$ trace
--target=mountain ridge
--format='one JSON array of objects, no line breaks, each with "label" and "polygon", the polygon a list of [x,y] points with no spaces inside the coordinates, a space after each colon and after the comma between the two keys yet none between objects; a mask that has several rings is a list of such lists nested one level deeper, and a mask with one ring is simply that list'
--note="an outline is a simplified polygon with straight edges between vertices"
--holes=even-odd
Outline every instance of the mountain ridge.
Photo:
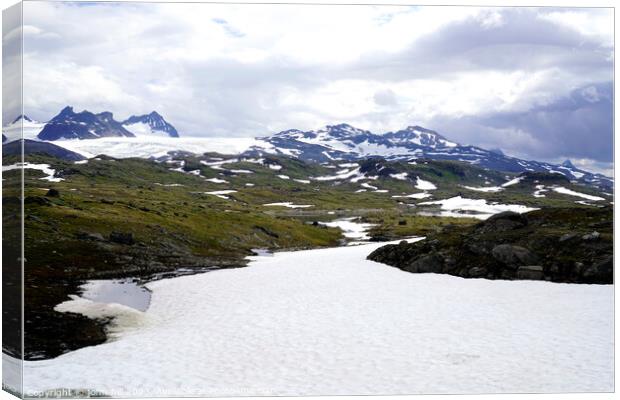
[{"label": "mountain ridge", "polygon": [[[66,106],[53,118],[45,124],[36,137],[41,140],[52,141],[63,139],[96,139],[106,137],[128,137],[160,135],[179,138],[177,130],[158,113],[154,111],[148,114],[131,116],[122,122],[115,120],[112,112],[106,111],[95,113],[85,110],[76,113],[72,106]],[[23,117],[25,121],[34,122],[27,117],[19,116],[11,125],[15,125]]]},{"label": "mountain ridge", "polygon": [[[568,160],[561,164],[556,164],[532,160],[525,160],[510,156],[497,149],[487,149],[470,145],[462,145],[447,138],[435,131],[416,125],[409,126],[402,130],[377,134],[345,124],[326,126],[317,130],[306,131],[291,129],[267,136],[257,138],[273,146],[273,151],[280,154],[287,154],[308,161],[323,163],[335,160],[352,161],[371,156],[380,156],[390,160],[408,160],[423,159],[460,161],[495,170],[514,173],[531,172],[547,172],[560,174],[570,179],[594,186],[608,188],[613,187],[613,179],[600,174],[587,171],[577,168]],[[262,146],[255,146],[246,153],[253,155],[261,155],[270,151]]]}]

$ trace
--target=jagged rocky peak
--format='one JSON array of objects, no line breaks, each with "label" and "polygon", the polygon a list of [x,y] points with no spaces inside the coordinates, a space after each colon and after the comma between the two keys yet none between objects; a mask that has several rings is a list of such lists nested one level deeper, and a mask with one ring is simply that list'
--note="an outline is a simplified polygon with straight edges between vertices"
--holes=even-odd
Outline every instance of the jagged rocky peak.
[{"label": "jagged rocky peak", "polygon": [[154,136],[152,135],[166,136],[178,138],[179,135],[176,129],[169,123],[156,111],[152,111],[151,113],[137,116],[133,115],[123,122],[123,126],[133,133],[138,136],[145,135]]},{"label": "jagged rocky peak", "polygon": [[571,159],[566,159],[561,165],[567,168],[573,169],[577,169],[576,168],[570,160]]},{"label": "jagged rocky peak", "polygon": [[34,122],[33,120],[24,114],[21,114],[12,121],[11,124],[15,124],[21,121],[28,122]]},{"label": "jagged rocky peak", "polygon": [[38,139],[51,141],[61,139],[94,139],[104,137],[133,137],[134,135],[123,127],[120,122],[115,120],[111,112],[106,111],[96,114],[86,110],[76,113],[72,106],[66,106],[53,118],[46,124],[38,135]]}]

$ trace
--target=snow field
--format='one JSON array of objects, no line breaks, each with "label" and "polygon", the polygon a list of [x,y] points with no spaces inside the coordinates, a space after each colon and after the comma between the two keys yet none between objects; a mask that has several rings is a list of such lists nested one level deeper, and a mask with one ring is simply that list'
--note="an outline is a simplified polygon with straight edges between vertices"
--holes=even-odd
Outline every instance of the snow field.
[{"label": "snow field", "polygon": [[[412,274],[364,259],[384,242],[365,245],[305,251],[276,253],[270,257],[253,257],[249,267],[162,280],[148,284],[152,296],[150,308],[142,314],[141,327],[119,332],[113,341],[71,352],[54,359],[25,363],[25,386],[28,391],[58,388],[88,388],[119,396],[130,394],[169,396],[196,395],[305,395],[612,391],[613,387],[613,286],[556,284],[547,282],[468,279],[432,274]],[[82,313],[82,304],[73,299],[64,304],[65,310]]]}]

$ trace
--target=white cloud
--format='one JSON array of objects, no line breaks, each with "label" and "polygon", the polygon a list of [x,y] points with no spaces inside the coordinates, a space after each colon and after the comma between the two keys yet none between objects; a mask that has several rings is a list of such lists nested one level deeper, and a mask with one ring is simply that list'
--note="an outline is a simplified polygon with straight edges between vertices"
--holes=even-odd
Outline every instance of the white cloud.
[{"label": "white cloud", "polygon": [[551,21],[561,26],[578,31],[580,33],[601,41],[606,45],[613,46],[614,28],[614,23],[613,10],[610,8],[580,8],[582,9],[573,8],[556,11],[542,12],[540,18]]}]

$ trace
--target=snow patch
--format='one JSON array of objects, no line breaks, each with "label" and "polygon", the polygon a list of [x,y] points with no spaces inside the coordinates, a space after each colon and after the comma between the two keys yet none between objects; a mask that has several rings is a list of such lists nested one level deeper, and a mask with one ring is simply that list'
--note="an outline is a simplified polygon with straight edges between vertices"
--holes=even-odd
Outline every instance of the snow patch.
[{"label": "snow patch", "polygon": [[432,183],[433,182],[423,180],[418,177],[416,177],[416,183],[415,187],[418,189],[423,190],[434,190],[438,188]]},{"label": "snow patch", "polygon": [[508,187],[519,183],[524,178],[518,177],[517,177],[501,185],[501,187]]},{"label": "snow patch", "polygon": [[324,225],[329,227],[333,227],[338,228],[342,230],[344,236],[349,239],[364,240],[371,239],[366,232],[376,224],[354,222],[355,217],[347,218],[339,219],[329,222],[319,222],[319,224]]},{"label": "snow patch", "polygon": [[503,188],[501,187],[494,186],[482,187],[478,187],[462,186],[465,188],[469,190],[483,192],[499,192],[503,190]]},{"label": "snow patch", "polygon": [[404,173],[390,174],[390,178],[391,177],[398,180],[407,180],[408,173],[406,172],[402,172]]},{"label": "snow patch", "polygon": [[296,209],[294,208],[304,208],[315,207],[312,205],[298,205],[294,204],[291,202],[279,202],[277,203],[273,203],[263,204],[263,206],[278,206],[290,208]]},{"label": "snow patch", "polygon": [[205,179],[205,181],[220,184],[227,183],[229,182],[223,179],[217,178],[207,178],[209,179]]},{"label": "snow patch", "polygon": [[422,199],[430,197],[432,197],[433,196],[429,193],[425,192],[420,192],[422,193],[417,193],[406,195],[393,195],[392,198],[405,198]]},{"label": "snow patch", "polygon": [[574,191],[564,187],[552,187],[551,189],[556,192],[559,193],[582,198],[593,201],[598,201],[605,200],[604,198]]},{"label": "snow patch", "polygon": [[212,195],[223,199],[229,199],[229,196],[226,196],[229,194],[238,192],[235,190],[219,190],[221,191],[216,191],[204,192],[204,194]]},{"label": "snow patch", "polygon": [[[523,213],[535,210],[537,208],[532,208],[521,205],[511,204],[489,203],[484,199],[474,199],[462,198],[461,195],[447,199],[418,203],[418,205],[440,205],[442,211],[449,211],[450,215],[442,214],[444,216],[472,217],[484,220],[494,214],[506,211],[511,211]],[[469,213],[461,213],[463,212],[471,212]]]},{"label": "snow patch", "polygon": [[540,198],[545,197],[547,196],[542,193],[549,191],[548,190],[544,188],[546,187],[543,185],[537,185],[535,186],[536,190],[532,195],[537,198]]}]

